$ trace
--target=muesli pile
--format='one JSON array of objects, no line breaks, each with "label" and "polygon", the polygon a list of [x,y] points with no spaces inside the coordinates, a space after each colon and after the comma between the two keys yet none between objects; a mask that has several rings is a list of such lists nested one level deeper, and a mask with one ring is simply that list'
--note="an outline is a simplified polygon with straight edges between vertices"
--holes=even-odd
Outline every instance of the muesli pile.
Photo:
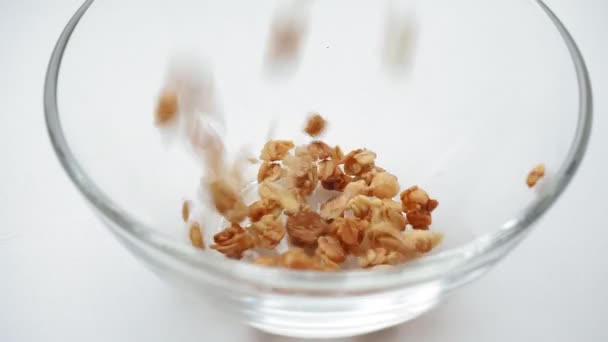
[{"label": "muesli pile", "polygon": [[[237,172],[222,165],[219,144],[206,137],[206,158],[209,169],[203,183],[209,191],[215,209],[228,222],[227,227],[213,236],[213,242],[209,247],[230,258],[241,259],[246,251],[265,251],[252,259],[255,264],[301,270],[337,271],[347,264],[367,268],[379,265],[396,265],[419,257],[429,252],[442,242],[443,233],[429,230],[432,222],[432,212],[438,207],[438,201],[432,198],[422,189],[414,185],[402,191],[396,176],[376,165],[376,153],[367,149],[356,149],[344,155],[339,146],[330,146],[319,139],[297,147],[291,140],[271,140],[264,145],[259,156],[259,167],[257,178],[259,198],[252,203],[245,204],[241,177]],[[184,201],[181,215],[187,224],[192,245],[202,249],[206,248],[202,231],[202,223],[190,219],[191,201]],[[310,137],[318,137],[328,124],[319,114],[310,116],[304,130]],[[167,106],[167,97],[161,95],[157,123],[166,122],[176,108],[172,105]],[[275,252],[282,240],[287,240],[288,249],[282,253]],[[320,192],[333,195],[317,205]]]}]

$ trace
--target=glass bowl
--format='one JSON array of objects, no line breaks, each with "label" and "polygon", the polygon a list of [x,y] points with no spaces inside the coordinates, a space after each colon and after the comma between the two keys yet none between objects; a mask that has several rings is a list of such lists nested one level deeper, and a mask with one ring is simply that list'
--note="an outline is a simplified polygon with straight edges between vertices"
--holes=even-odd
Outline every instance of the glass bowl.
[{"label": "glass bowl", "polygon": [[[58,157],[72,181],[123,245],[164,279],[213,308],[220,308],[250,325],[272,333],[304,337],[337,337],[369,332],[410,320],[437,305],[457,288],[476,279],[512,250],[563,191],[581,162],[590,133],[592,117],[591,87],[584,61],[572,37],[552,11],[541,1],[432,0],[416,1],[186,1],[86,1],[67,24],[53,52],[46,77],[44,103],[49,134]],[[357,270],[333,273],[301,272],[263,267],[219,257],[214,251],[201,251],[190,246],[180,216],[182,199],[196,191],[201,177],[200,163],[177,141],[167,141],[153,123],[154,105],[175,51],[187,51],[213,85],[219,129],[231,154],[245,146],[256,155],[271,129],[273,136],[305,142],[302,126],[309,111],[319,111],[330,121],[325,140],[348,150],[364,146],[378,153],[378,164],[398,176],[402,187],[418,184],[441,202],[431,228],[446,233],[440,250],[408,264],[387,269]],[[290,59],[277,61],[269,52],[268,38],[273,24],[282,16],[295,19],[303,33]],[[524,184],[528,170],[540,163],[546,164],[547,176],[532,190]],[[206,238],[223,228],[219,220],[204,217]]]}]

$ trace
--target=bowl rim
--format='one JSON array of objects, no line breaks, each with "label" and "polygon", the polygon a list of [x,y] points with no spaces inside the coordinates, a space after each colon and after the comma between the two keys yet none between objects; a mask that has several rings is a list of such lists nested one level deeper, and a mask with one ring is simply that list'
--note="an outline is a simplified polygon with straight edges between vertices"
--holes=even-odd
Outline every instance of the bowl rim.
[{"label": "bowl rim", "polygon": [[578,46],[569,32],[552,10],[541,0],[534,0],[559,32],[570,54],[576,74],[579,100],[577,125],[574,138],[570,145],[568,153],[552,181],[548,183],[543,192],[516,217],[510,220],[497,229],[480,236],[461,247],[451,249],[411,262],[405,267],[375,270],[371,273],[367,270],[356,270],[347,272],[327,273],[269,268],[227,259],[204,257],[191,246],[173,241],[137,220],[118,206],[96,186],[95,182],[86,174],[73,154],[62,130],[57,100],[57,85],[62,58],[74,29],[94,0],[86,0],[73,15],[60,35],[50,58],[44,83],[44,108],[47,130],[56,155],[71,180],[90,204],[119,229],[119,234],[160,252],[165,256],[190,267],[193,272],[203,272],[203,276],[213,276],[226,284],[238,282],[265,288],[283,288],[326,294],[382,290],[420,284],[451,275],[478,269],[496,260],[510,250],[537,219],[541,217],[565,189],[578,169],[586,150],[591,132],[593,112],[592,88],[586,65]]}]

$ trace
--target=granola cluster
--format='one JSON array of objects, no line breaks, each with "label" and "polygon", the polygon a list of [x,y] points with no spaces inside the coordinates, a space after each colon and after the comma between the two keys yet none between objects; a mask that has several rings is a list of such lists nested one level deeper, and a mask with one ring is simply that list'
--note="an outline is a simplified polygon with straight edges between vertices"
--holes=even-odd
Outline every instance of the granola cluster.
[{"label": "granola cluster", "polygon": [[[439,203],[416,185],[401,191],[397,177],[376,165],[376,153],[367,149],[357,149],[345,155],[340,148],[318,140],[299,146],[288,140],[271,140],[264,145],[259,157],[261,161],[257,178],[259,199],[246,206],[235,184],[221,179],[208,183],[215,207],[230,225],[216,234],[210,247],[230,258],[241,259],[247,250],[264,251],[252,260],[255,264],[300,270],[337,271],[350,263],[365,268],[381,265],[394,265],[417,258],[429,252],[441,242],[443,234],[429,230],[432,212]],[[319,134],[326,123],[319,115],[311,116],[304,132],[312,136]],[[190,235],[194,245],[204,249],[204,244],[196,230]],[[290,247],[283,253],[276,252],[277,247],[284,239]],[[317,205],[320,195],[333,194]],[[188,210],[186,202],[181,213],[186,217]]]}]

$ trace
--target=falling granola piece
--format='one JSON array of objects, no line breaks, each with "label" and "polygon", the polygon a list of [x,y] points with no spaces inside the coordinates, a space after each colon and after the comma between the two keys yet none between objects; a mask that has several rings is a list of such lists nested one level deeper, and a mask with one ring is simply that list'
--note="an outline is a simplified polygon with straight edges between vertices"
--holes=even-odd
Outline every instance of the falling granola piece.
[{"label": "falling granola piece", "polygon": [[231,226],[214,235],[214,244],[210,247],[230,258],[239,259],[242,257],[243,252],[254,247],[255,246],[253,238],[243,230],[241,226],[233,223]]},{"label": "falling granola piece", "polygon": [[366,172],[373,168],[376,156],[374,152],[364,149],[357,149],[344,156],[343,160],[344,166],[344,170],[346,174],[356,176]]},{"label": "falling granola piece", "polygon": [[271,140],[266,143],[263,148],[260,157],[261,160],[266,161],[275,161],[282,160],[294,146],[293,141],[281,140]]},{"label": "falling granola piece", "polygon": [[544,177],[545,173],[545,168],[544,164],[540,164],[536,166],[529,172],[526,181],[527,186],[530,188],[534,187],[541,178]]},{"label": "falling granola piece", "polygon": [[422,189],[415,185],[403,191],[400,195],[401,200],[402,204],[402,210],[406,213],[411,210],[427,208],[425,207],[430,199],[428,194]]},{"label": "falling granola piece", "polygon": [[253,222],[249,228],[249,234],[253,237],[257,247],[269,249],[276,247],[285,235],[285,230],[281,218],[275,216],[271,214],[262,217],[259,221]]},{"label": "falling granola piece", "polygon": [[295,193],[291,191],[286,187],[278,183],[265,181],[259,185],[258,191],[261,198],[271,200],[276,202],[289,214],[295,214],[300,211],[301,203]]},{"label": "falling granola piece", "polygon": [[274,21],[271,31],[269,50],[271,59],[275,61],[282,60],[287,61],[294,60],[298,57],[301,47],[301,43],[304,33],[304,26],[301,20],[287,16],[281,16]]},{"label": "falling granola piece", "polygon": [[217,180],[209,183],[209,187],[216,210],[225,217],[229,221],[233,223],[239,223],[247,216],[248,210],[237,190],[226,181],[224,180]]},{"label": "falling granola piece", "polygon": [[287,218],[286,226],[287,232],[291,242],[297,245],[304,246],[314,245],[317,241],[318,237],[325,233],[328,228],[328,224],[315,212],[307,211],[298,213]]},{"label": "falling granola piece", "polygon": [[346,253],[338,240],[330,236],[320,236],[317,241],[318,247],[314,253],[327,263],[332,263],[339,264],[343,263],[346,259]]},{"label": "falling granola piece", "polygon": [[290,189],[297,189],[300,195],[305,196],[312,194],[316,187],[318,182],[318,176],[317,165],[312,157],[308,153],[304,152],[295,156],[289,155],[284,158],[283,164],[287,170],[286,175]]},{"label": "falling granola piece", "polygon": [[319,178],[323,187],[328,190],[332,190],[343,191],[346,186],[351,182],[351,178],[343,173],[335,160],[330,159],[328,160],[324,160],[319,163]]},{"label": "falling granola piece", "polygon": [[260,167],[258,173],[257,178],[258,184],[266,180],[273,181],[277,180],[281,177],[282,171],[281,165],[278,163],[271,163],[264,161]]},{"label": "falling granola piece", "polygon": [[256,201],[249,206],[248,211],[248,215],[251,221],[254,222],[260,220],[263,216],[270,215],[277,217],[281,215],[282,210],[279,204],[275,201],[267,199],[263,199]]},{"label": "falling granola piece", "polygon": [[308,118],[306,126],[304,130],[306,133],[312,137],[315,137],[323,133],[327,123],[325,119],[320,115],[316,113],[314,114]]},{"label": "falling granola piece", "polygon": [[357,181],[353,181],[346,185],[343,192],[349,196],[350,198],[354,197],[358,195],[367,195],[369,191],[369,189],[367,185],[364,180],[359,180]]},{"label": "falling granola piece", "polygon": [[205,247],[200,224],[197,222],[190,222],[189,225],[189,235],[191,242],[193,246],[202,249],[206,248]]},{"label": "falling granola piece", "polygon": [[182,218],[184,222],[187,222],[190,215],[190,209],[191,205],[190,201],[187,201],[187,200],[183,202],[182,209]]},{"label": "falling granola piece", "polygon": [[387,172],[381,172],[376,175],[373,178],[370,185],[371,194],[379,198],[392,198],[398,194],[400,189],[397,177]]},{"label": "falling granola piece", "polygon": [[177,116],[178,108],[178,95],[173,91],[167,90],[161,94],[158,100],[155,115],[155,122],[157,126],[160,126],[166,124]]}]

